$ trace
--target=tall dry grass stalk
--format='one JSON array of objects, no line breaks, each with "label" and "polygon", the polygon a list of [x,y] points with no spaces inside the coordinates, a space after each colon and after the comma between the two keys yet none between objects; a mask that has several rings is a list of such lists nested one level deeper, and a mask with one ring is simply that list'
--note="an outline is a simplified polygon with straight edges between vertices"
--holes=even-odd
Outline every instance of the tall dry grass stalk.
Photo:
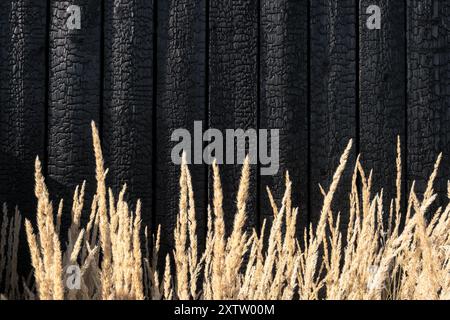
[{"label": "tall dry grass stalk", "polygon": [[[292,202],[292,182],[287,172],[285,176],[285,194],[278,204],[268,187],[267,191],[273,213],[273,222],[264,221],[260,230],[247,230],[246,225],[250,175],[249,158],[244,162],[236,200],[236,210],[230,235],[226,235],[221,179],[218,165],[215,161],[212,166],[213,179],[212,204],[208,208],[206,242],[202,252],[197,235],[195,197],[190,173],[184,156],[180,172],[179,212],[174,233],[174,249],[164,257],[163,265],[158,265],[160,250],[160,227],[153,236],[146,227],[142,238],[141,203],[137,202],[133,211],[125,199],[126,185],[116,198],[105,183],[106,173],[97,128],[92,124],[96,168],[97,190],[89,210],[85,210],[85,183],[75,190],[71,212],[72,223],[68,230],[61,231],[62,200],[55,215],[41,171],[41,163],[36,159],[35,192],[38,201],[35,227],[28,219],[25,224],[34,272],[35,290],[26,287],[27,297],[41,299],[389,299],[450,299],[450,204],[429,212],[437,196],[433,187],[441,160],[440,154],[423,195],[419,198],[413,183],[405,208],[402,208],[402,169],[400,140],[397,141],[397,158],[396,193],[391,201],[382,190],[373,190],[372,171],[366,172],[358,157],[354,166],[349,197],[349,212],[341,213],[333,212],[332,203],[348,161],[352,145],[351,140],[341,156],[331,183],[327,190],[321,187],[324,198],[318,225],[309,225],[298,239],[296,225],[300,212]],[[0,282],[6,277],[6,285],[1,285],[7,297],[18,297],[17,261],[14,254],[17,250],[20,217],[17,211],[14,220],[8,221],[5,209],[0,235]],[[73,274],[67,272],[75,266],[79,271],[79,288],[73,288]],[[81,226],[81,215],[86,211],[90,212],[87,226]],[[348,224],[342,228],[342,214],[348,215]],[[67,232],[67,243],[61,244],[61,232]]]},{"label": "tall dry grass stalk", "polygon": [[57,215],[53,214],[53,207],[42,173],[40,161],[36,159],[35,174],[35,194],[38,200],[36,220],[37,230],[36,234],[31,221],[25,220],[28,244],[30,249],[36,287],[36,297],[40,299],[144,299],[144,270],[154,259],[143,258],[141,250],[141,203],[138,201],[133,212],[124,198],[127,187],[125,185],[116,200],[111,190],[107,193],[105,181],[107,173],[103,165],[103,158],[98,133],[94,123],[92,123],[93,141],[96,163],[97,191],[93,198],[91,206],[89,220],[86,227],[80,226],[81,216],[84,209],[85,183],[75,189],[71,211],[71,222],[67,236],[67,243],[61,244],[60,222],[64,203],[60,202]]}]

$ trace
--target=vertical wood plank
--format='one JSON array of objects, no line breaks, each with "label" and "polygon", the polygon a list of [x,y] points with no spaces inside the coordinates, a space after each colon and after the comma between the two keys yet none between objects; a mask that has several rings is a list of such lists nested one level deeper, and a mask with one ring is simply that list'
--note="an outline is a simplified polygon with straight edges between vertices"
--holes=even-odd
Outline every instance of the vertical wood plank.
[{"label": "vertical wood plank", "polygon": [[[210,27],[209,60],[209,127],[220,130],[224,135],[227,129],[257,129],[258,75],[257,59],[258,45],[258,0],[240,0],[232,1],[210,0],[210,15],[209,19]],[[231,230],[236,210],[235,201],[242,165],[227,164],[220,167],[224,199],[224,211],[227,230]],[[256,166],[252,164],[250,183],[249,199],[247,203],[248,218],[246,223],[250,227],[258,225],[258,217],[256,201],[258,189],[257,184],[257,173]]]},{"label": "vertical wood plank", "polygon": [[[390,206],[390,200],[395,198],[396,194],[395,180],[396,174],[396,146],[397,136],[400,136],[403,153],[405,149],[406,120],[405,89],[406,72],[405,55],[405,5],[403,1],[387,0],[362,0],[360,4],[360,94],[360,108],[359,112],[360,120],[360,142],[361,162],[367,170],[373,169],[373,192],[383,191],[385,205]],[[366,25],[367,20],[371,14],[365,13],[370,5],[378,5],[381,10],[381,29],[369,30]],[[405,184],[401,188],[405,192]],[[404,156],[401,163],[405,163]],[[387,210],[386,215],[390,214]]]},{"label": "vertical wood plank", "polygon": [[273,215],[266,190],[266,186],[270,187],[275,199],[280,207],[285,188],[284,180],[285,172],[289,171],[293,186],[292,194],[293,198],[293,204],[300,207],[298,224],[300,231],[307,225],[308,219],[307,207],[308,199],[308,131],[307,97],[308,79],[308,1],[297,1],[285,0],[279,1],[263,0],[261,6],[261,88],[260,129],[280,129],[279,172],[273,176],[261,176],[261,184],[260,188],[261,218],[270,221]]},{"label": "vertical wood plank", "polygon": [[[172,163],[171,152],[176,143],[171,141],[171,134],[176,129],[183,128],[189,130],[193,138],[194,121],[205,121],[206,117],[205,102],[205,39],[206,13],[205,0],[173,0],[171,1],[158,1],[157,60],[157,70],[156,147],[157,151],[156,176],[156,223],[162,226],[162,244],[170,248],[173,244],[173,234],[179,207],[179,184],[180,166]],[[190,165],[196,202],[199,235],[204,235],[205,216],[204,207],[205,200],[206,170],[204,164]]]},{"label": "vertical wood plank", "polygon": [[436,159],[439,153],[443,152],[444,156],[435,185],[435,191],[440,193],[440,201],[445,198],[447,183],[450,173],[450,167],[448,159],[450,155],[450,23],[450,2],[434,0],[407,0],[407,37],[408,89],[407,93],[408,103],[408,138],[407,174],[409,187],[416,180],[416,191],[420,194],[424,192],[428,178],[432,171]]},{"label": "vertical wood plank", "polygon": [[139,0],[106,0],[104,7],[105,11],[104,44],[104,96],[102,133],[105,162],[109,170],[107,182],[117,194],[124,183],[126,183],[129,196],[133,206],[138,198],[142,201],[142,220],[146,226],[151,226],[152,192],[152,155],[153,78],[153,1]]},{"label": "vertical wood plank", "polygon": [[46,18],[47,6],[45,1],[33,0],[24,0],[20,1],[1,1],[0,6],[0,203],[7,202],[11,210],[16,204],[26,218],[34,217],[34,162],[36,155],[43,159],[45,147],[45,79]]},{"label": "vertical wood plank", "polygon": [[[319,182],[327,191],[335,170],[339,163],[340,156],[351,138],[355,138],[357,130],[356,109],[357,96],[356,91],[356,66],[357,62],[356,45],[356,4],[354,0],[333,1],[323,0],[311,0],[311,71],[311,111],[310,115],[311,163],[311,210],[310,217],[313,224],[317,223],[320,215],[323,199],[318,187]],[[334,212],[346,212],[345,208],[348,207],[348,192],[350,188],[351,173],[354,162],[354,153],[358,146],[354,139],[352,158],[349,159],[346,171],[341,179],[338,191],[335,195],[333,203]],[[348,218],[344,215],[340,218],[344,226],[347,222]]]},{"label": "vertical wood plank", "polygon": [[[91,194],[95,187],[95,165],[92,144],[92,137],[90,123],[93,119],[98,125],[100,105],[100,43],[101,22],[100,1],[79,0],[69,1],[60,1],[52,0],[49,42],[49,99],[48,122],[48,172],[50,192],[56,199],[64,197],[65,205],[65,212],[68,213],[71,205],[70,201],[75,186],[87,180],[87,195]],[[81,6],[81,30],[68,30],[66,23],[69,14],[65,11],[71,4]],[[70,223],[70,219],[65,217],[63,227]]]}]

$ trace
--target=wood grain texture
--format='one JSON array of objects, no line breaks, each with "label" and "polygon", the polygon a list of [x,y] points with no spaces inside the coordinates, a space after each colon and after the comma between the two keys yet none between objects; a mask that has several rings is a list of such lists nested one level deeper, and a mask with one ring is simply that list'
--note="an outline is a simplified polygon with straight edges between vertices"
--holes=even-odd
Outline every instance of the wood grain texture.
[{"label": "wood grain texture", "polygon": [[[384,204],[389,207],[391,199],[395,198],[396,156],[397,158],[396,147],[397,136],[400,136],[403,153],[402,161],[405,165],[405,128],[406,124],[405,113],[406,104],[405,95],[405,68],[405,5],[403,1],[387,0],[362,0],[360,4],[360,36],[359,47],[360,83],[359,81],[360,107],[359,111],[360,121],[359,127],[361,162],[367,171],[373,169],[373,192],[379,192],[383,188]],[[381,10],[381,30],[369,30],[365,24],[370,15],[365,13],[369,5],[378,5]],[[405,183],[401,189],[405,190]],[[390,214],[386,210],[386,215]]]},{"label": "wood grain texture", "polygon": [[[354,0],[333,1],[319,0],[311,0],[310,22],[311,26],[311,83],[310,130],[311,170],[311,211],[310,216],[312,224],[316,224],[319,218],[323,199],[318,187],[319,182],[327,191],[334,172],[339,163],[339,159],[350,139],[356,137],[356,95],[356,21],[356,4]],[[348,204],[348,193],[350,184],[352,168],[354,164],[355,141],[354,140],[353,152],[339,186],[339,190],[335,195],[333,203],[334,212],[344,212]],[[341,220],[344,225],[346,224],[345,214]]]},{"label": "wood grain texture", "polygon": [[106,166],[110,169],[106,183],[111,186],[116,194],[124,183],[127,183],[129,198],[134,206],[138,198],[142,200],[142,218],[144,225],[151,226],[152,190],[152,155],[153,77],[153,6],[152,1],[140,0],[106,0],[104,7],[104,85],[102,138]]},{"label": "wood grain texture", "polygon": [[289,171],[293,186],[292,196],[294,205],[300,207],[298,224],[299,230],[303,230],[308,221],[307,205],[308,201],[308,113],[307,99],[308,79],[308,1],[299,1],[285,0],[279,1],[263,0],[261,4],[261,27],[260,31],[261,39],[260,55],[261,75],[261,86],[260,129],[280,129],[279,172],[273,176],[261,176],[260,192],[261,218],[271,220],[273,215],[266,190],[266,186],[270,187],[275,199],[280,207],[285,188],[284,180],[285,172]]},{"label": "wood grain texture", "polygon": [[0,6],[0,203],[7,202],[11,211],[17,205],[25,217],[29,218],[33,216],[35,200],[34,195],[34,161],[36,156],[43,158],[45,147],[45,71],[46,17],[47,7],[45,2],[37,0],[23,0],[21,1],[1,1]]},{"label": "wood grain texture", "polygon": [[[209,126],[225,133],[225,129],[257,129],[258,89],[258,70],[257,66],[258,40],[258,0],[238,0],[234,1],[210,0],[210,14],[209,18],[210,28],[209,57]],[[220,167],[224,199],[225,222],[228,232],[231,228],[236,210],[235,201],[242,165],[227,164]],[[258,225],[258,217],[256,200],[258,191],[256,166],[252,164],[250,183],[249,199],[247,203],[247,210],[248,214],[247,225],[250,227]]]},{"label": "wood grain texture", "polygon": [[[157,8],[158,19],[157,40],[157,70],[156,145],[157,158],[156,167],[156,224],[161,224],[163,230],[161,243],[169,249],[173,244],[173,233],[179,208],[179,182],[180,166],[172,163],[171,152],[176,143],[171,141],[171,135],[173,130],[181,128],[188,129],[193,137],[194,121],[205,121],[206,117],[205,88],[205,44],[206,9],[204,0],[186,0],[174,1],[158,1]],[[200,238],[204,235],[206,169],[203,164],[190,166],[196,200],[196,211],[198,218],[198,227]]]},{"label": "wood grain texture", "polygon": [[[51,194],[57,199],[64,196],[65,204],[65,214],[69,214],[70,202],[75,186],[87,179],[87,187],[86,194],[90,196],[95,189],[95,165],[92,144],[92,136],[90,126],[92,119],[98,124],[100,105],[100,43],[101,21],[100,2],[87,0],[67,1],[57,1],[51,0],[51,10],[49,42],[49,94],[48,127],[48,175]],[[68,16],[66,9],[70,4],[79,5],[81,9],[81,30],[68,30],[66,23]],[[71,220],[67,217],[64,221],[67,225]]]},{"label": "wood grain texture", "polygon": [[[75,186],[88,179],[87,195],[91,195],[96,187],[90,121],[97,121],[101,130],[106,164],[110,169],[107,182],[117,191],[122,182],[128,183],[130,200],[143,199],[143,222],[163,225],[163,251],[171,248],[179,202],[179,166],[172,163],[171,152],[176,142],[170,141],[173,130],[184,127],[193,134],[194,120],[203,121],[203,129],[214,128],[224,133],[226,129],[281,129],[279,170],[276,176],[258,176],[260,166],[252,165],[248,227],[258,226],[264,218],[271,217],[265,187],[270,185],[279,203],[284,189],[284,172],[288,169],[294,184],[294,205],[300,205],[300,228],[318,221],[323,198],[317,184],[328,189],[341,155],[350,138],[355,138],[353,152],[335,198],[332,210],[343,213],[342,221],[346,223],[350,177],[356,153],[361,151],[364,168],[374,169],[375,190],[383,187],[386,200],[394,195],[396,138],[400,134],[404,155],[405,176],[409,186],[417,180],[416,192],[422,193],[439,152],[444,154],[435,189],[444,196],[450,172],[450,107],[450,2],[442,0],[299,0],[103,0],[99,1],[79,0],[0,0],[0,202],[7,201],[11,207],[18,203],[25,216],[33,215],[33,164],[36,154],[43,160],[53,200],[65,197],[65,226],[70,223],[67,213]],[[206,204],[213,194],[207,190],[212,178],[205,164],[190,165],[193,178],[200,238],[204,237]],[[235,205],[241,165],[221,165],[227,228],[231,228],[236,209]],[[382,9],[381,30],[368,30],[366,8],[374,3]],[[68,30],[66,9],[72,4],[81,6],[81,30]]]},{"label": "wood grain texture", "polygon": [[420,194],[424,192],[428,178],[433,169],[435,161],[439,153],[443,152],[445,157],[442,162],[435,188],[435,192],[441,192],[441,200],[443,200],[450,174],[450,167],[448,159],[450,152],[450,22],[450,2],[434,0],[408,0],[407,5],[407,39],[408,89],[407,93],[408,101],[407,109],[408,125],[408,156],[407,160],[408,166],[408,185],[417,180],[416,191]]}]

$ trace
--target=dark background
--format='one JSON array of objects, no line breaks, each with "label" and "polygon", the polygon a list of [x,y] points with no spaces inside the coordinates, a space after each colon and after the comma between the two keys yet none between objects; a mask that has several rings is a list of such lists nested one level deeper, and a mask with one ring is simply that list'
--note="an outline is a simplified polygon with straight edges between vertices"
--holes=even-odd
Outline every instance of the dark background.
[{"label": "dark background", "polygon": [[[202,120],[205,128],[280,128],[280,171],[275,177],[259,176],[259,166],[253,166],[249,206],[249,226],[258,226],[271,212],[264,187],[269,184],[279,202],[283,191],[283,172],[288,169],[294,184],[294,204],[300,206],[300,228],[317,221],[322,201],[318,183],[327,188],[340,156],[350,138],[355,139],[352,157],[336,199],[335,210],[345,211],[353,162],[359,152],[364,166],[374,170],[374,191],[384,188],[386,209],[395,190],[396,137],[401,136],[405,186],[417,180],[416,190],[421,193],[438,154],[443,151],[445,156],[435,189],[445,195],[449,173],[450,131],[450,0],[184,0],[79,0],[65,1],[23,0],[11,1],[1,0],[0,5],[0,201],[18,205],[25,217],[34,216],[33,173],[35,156],[40,155],[53,199],[64,197],[67,211],[75,185],[87,180],[89,193],[96,189],[90,123],[93,119],[100,128],[106,164],[110,169],[107,181],[116,193],[122,183],[127,182],[131,200],[142,198],[145,225],[163,224],[163,244],[170,246],[178,205],[179,168],[171,163],[171,132],[179,127],[193,129],[194,120]],[[204,165],[191,166],[201,235],[204,231],[208,194],[208,168]],[[227,221],[231,222],[240,166],[227,165],[221,168]],[[365,9],[372,4],[380,5],[382,12],[381,30],[367,30]],[[81,30],[66,30],[66,9],[71,3],[81,6]],[[66,210],[65,225],[71,221]]]}]

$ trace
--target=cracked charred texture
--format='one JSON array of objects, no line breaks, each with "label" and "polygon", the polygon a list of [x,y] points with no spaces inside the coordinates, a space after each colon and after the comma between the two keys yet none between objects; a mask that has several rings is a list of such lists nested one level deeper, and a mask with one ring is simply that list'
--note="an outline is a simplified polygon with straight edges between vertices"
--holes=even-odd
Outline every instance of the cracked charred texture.
[{"label": "cracked charred texture", "polygon": [[[315,225],[318,221],[323,199],[318,187],[319,183],[328,191],[334,171],[338,165],[340,156],[351,138],[356,137],[356,40],[355,33],[356,5],[355,0],[329,1],[325,0],[311,0],[311,40],[311,103],[310,112],[311,130],[310,134],[311,140],[311,188],[310,192],[311,200],[311,222]],[[354,141],[352,153],[333,201],[333,212],[348,212],[348,193],[350,189],[352,167],[355,159],[356,141]],[[348,217],[344,215],[340,218],[344,227],[348,222]]]},{"label": "cracked charred texture", "polygon": [[[407,112],[408,122],[408,146],[407,169],[409,187],[415,179],[417,182],[416,191],[420,193],[424,192],[429,175],[433,169],[434,163],[439,153],[443,152],[444,156],[434,190],[444,195],[446,191],[446,184],[450,174],[450,167],[448,159],[450,152],[450,22],[450,2],[434,0],[408,0],[407,5],[407,39],[408,87],[407,94],[408,108]],[[440,197],[441,205],[444,198]]]},{"label": "cracked charred texture", "polygon": [[115,193],[119,192],[122,185],[127,184],[129,198],[133,207],[139,198],[142,202],[142,219],[145,225],[151,226],[152,190],[152,141],[153,57],[153,6],[152,1],[140,0],[106,0],[105,4],[104,51],[104,82],[103,123],[102,127],[104,156],[106,165],[109,169],[107,183],[112,186]]},{"label": "cracked charred texture", "polygon": [[45,146],[44,136],[45,124],[45,77],[46,13],[47,9],[45,1],[35,0],[23,0],[19,1],[1,1],[0,6],[0,203],[7,202],[11,211],[17,205],[25,217],[29,218],[33,217],[34,207],[34,162],[36,155],[42,159]]},{"label": "cracked charred texture", "polygon": [[[234,1],[210,0],[210,18],[209,89],[209,127],[220,129],[223,133],[227,129],[257,129],[257,90],[258,72],[257,67],[258,5],[256,0],[238,0]],[[242,166],[227,164],[220,167],[224,197],[225,222],[228,231],[231,229],[236,211],[235,201]],[[248,216],[247,227],[255,227],[258,221],[256,201],[258,189],[256,182],[256,166],[252,164],[251,169],[249,196],[247,207]],[[210,199],[212,196],[212,187],[210,178]]]},{"label": "cracked charred texture", "polygon": [[[173,246],[173,233],[179,208],[179,182],[180,166],[172,164],[171,151],[176,142],[171,142],[171,135],[174,130],[180,128],[188,129],[193,137],[194,121],[205,121],[206,117],[205,102],[205,39],[206,13],[205,0],[173,0],[171,1],[158,1],[157,58],[157,103],[156,114],[157,120],[156,147],[157,151],[156,176],[156,224],[160,224],[163,230],[161,242],[164,250],[169,249]],[[198,219],[199,241],[203,240],[205,221],[206,167],[202,164],[189,166],[192,177],[196,203],[196,212]]]},{"label": "cracked charred texture", "polygon": [[308,194],[307,169],[308,148],[307,99],[308,63],[307,55],[308,41],[307,0],[288,0],[274,1],[270,0],[263,0],[261,6],[261,61],[261,88],[260,129],[280,129],[280,167],[278,173],[273,176],[262,176],[260,188],[261,218],[269,221],[274,217],[266,191],[266,186],[270,187],[278,206],[281,206],[281,201],[285,190],[284,175],[288,169],[293,185],[292,195],[294,206],[300,205],[298,226],[301,231],[308,223],[307,208]]},{"label": "cracked charred texture", "polygon": [[[90,123],[93,119],[98,125],[99,115],[100,91],[100,29],[101,22],[100,1],[79,0],[73,1],[56,1],[52,0],[50,4],[49,65],[48,155],[48,174],[50,191],[55,201],[64,196],[65,202],[65,215],[69,214],[72,196],[75,186],[87,179],[87,186],[86,195],[90,195],[95,189],[95,166]],[[67,30],[66,23],[68,16],[65,9],[72,4],[80,6],[81,10],[81,30]],[[70,218],[64,218],[63,228],[70,223]]]},{"label": "cracked charred texture", "polygon": [[[405,6],[403,1],[391,0],[363,0],[360,4],[360,128],[360,148],[362,165],[368,170],[373,169],[373,191],[378,192],[383,188],[385,205],[389,206],[391,199],[395,198],[396,155],[396,146],[397,136],[400,136],[403,154],[405,154],[405,72]],[[366,13],[366,8],[374,4],[381,8],[381,30],[369,30],[366,26],[366,21],[370,15]],[[404,191],[405,184],[401,187]]]}]

